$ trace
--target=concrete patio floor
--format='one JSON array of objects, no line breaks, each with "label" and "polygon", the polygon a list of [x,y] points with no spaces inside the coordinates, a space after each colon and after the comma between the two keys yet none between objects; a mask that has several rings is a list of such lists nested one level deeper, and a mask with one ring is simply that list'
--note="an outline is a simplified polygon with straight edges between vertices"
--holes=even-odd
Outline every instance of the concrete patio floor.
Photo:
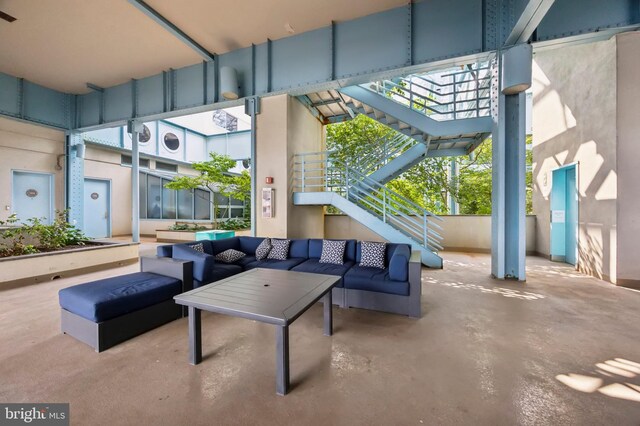
[{"label": "concrete patio floor", "polygon": [[[0,402],[70,402],[71,424],[147,425],[288,424],[398,425],[403,424],[462,425],[640,425],[640,292],[619,288],[575,272],[570,267],[529,256],[527,284],[495,281],[489,277],[489,255],[445,253],[445,270],[423,270],[423,317],[419,320],[377,312],[334,308],[334,337],[322,336],[322,305],[314,306],[291,326],[291,369],[293,389],[285,398],[275,395],[275,330],[271,326],[246,320],[203,313],[203,362],[196,367],[187,363],[187,319],[180,319],[99,354],[71,337],[59,333],[58,289],[90,280],[137,270],[137,265],[8,290],[0,290]],[[151,253],[154,245],[144,244],[142,252]]]}]

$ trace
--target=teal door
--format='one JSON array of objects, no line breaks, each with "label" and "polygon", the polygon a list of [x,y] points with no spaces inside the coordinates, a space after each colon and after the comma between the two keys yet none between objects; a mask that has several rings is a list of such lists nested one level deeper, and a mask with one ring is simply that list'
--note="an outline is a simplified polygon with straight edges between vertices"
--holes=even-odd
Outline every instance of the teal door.
[{"label": "teal door", "polygon": [[49,174],[41,173],[17,171],[13,171],[12,178],[12,213],[16,214],[21,223],[25,223],[30,218],[39,218],[46,224],[50,224],[53,218],[53,175]]},{"label": "teal door", "polygon": [[110,181],[86,178],[84,186],[84,227],[83,231],[89,238],[106,238],[111,236],[110,223],[110,208],[111,204],[110,195]]},{"label": "teal door", "polygon": [[576,165],[570,165],[553,171],[551,198],[551,244],[550,251],[552,260],[564,262],[575,265],[577,261],[578,204]]}]

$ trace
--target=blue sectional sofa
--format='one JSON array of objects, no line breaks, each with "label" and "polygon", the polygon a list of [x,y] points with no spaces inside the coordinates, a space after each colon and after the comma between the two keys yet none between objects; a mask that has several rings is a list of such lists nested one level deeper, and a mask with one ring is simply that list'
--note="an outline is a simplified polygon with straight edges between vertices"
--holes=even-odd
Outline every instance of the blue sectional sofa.
[{"label": "blue sectional sofa", "polygon": [[[157,250],[158,259],[169,258],[191,262],[194,287],[214,282],[253,268],[267,268],[342,276],[342,280],[333,290],[333,302],[342,307],[356,307],[406,315],[417,318],[421,316],[421,271],[420,252],[412,252],[410,245],[387,243],[386,248],[384,269],[360,266],[361,243],[354,240],[347,240],[343,265],[320,263],[323,239],[292,239],[286,261],[272,259],[256,260],[255,253],[264,237],[243,237],[245,236],[213,241],[201,241],[159,246]],[[245,253],[245,257],[230,265],[216,260],[214,256],[228,249],[233,249]],[[196,252],[191,246],[202,242],[204,253]]]}]

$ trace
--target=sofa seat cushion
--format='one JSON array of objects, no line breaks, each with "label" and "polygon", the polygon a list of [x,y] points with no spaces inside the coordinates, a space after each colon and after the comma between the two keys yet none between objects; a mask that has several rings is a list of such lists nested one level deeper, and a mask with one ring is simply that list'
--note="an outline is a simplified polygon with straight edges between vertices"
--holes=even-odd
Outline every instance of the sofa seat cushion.
[{"label": "sofa seat cushion", "polygon": [[169,300],[182,292],[182,284],[180,280],[166,276],[145,272],[139,272],[131,274],[103,279],[66,288],[59,291],[59,298],[60,306],[68,311],[94,322],[100,322],[115,318],[131,312]]},{"label": "sofa seat cushion", "polygon": [[306,258],[290,258],[285,260],[267,259],[262,260],[253,262],[245,265],[245,270],[248,270],[256,268],[279,269],[282,270],[290,270],[294,267],[307,260]]},{"label": "sofa seat cushion", "polygon": [[389,294],[409,296],[409,283],[406,281],[395,281],[390,279],[389,274],[389,268],[383,269],[372,267],[363,267],[355,264],[346,274],[343,279],[345,288],[349,289],[370,291]]},{"label": "sofa seat cushion", "polygon": [[252,255],[247,255],[234,262],[234,265],[237,265],[243,268],[243,271],[246,267],[246,266],[254,262],[256,262],[256,257]]},{"label": "sofa seat cushion", "polygon": [[[315,273],[319,274],[336,275],[343,277],[347,272],[356,262],[348,261],[341,265],[328,263],[320,263],[318,259],[310,259],[296,266],[292,269],[293,271]],[[341,279],[337,285],[337,287],[343,287],[343,280]]]},{"label": "sofa seat cushion", "polygon": [[242,267],[236,264],[232,264],[216,263],[214,267],[211,269],[207,275],[207,281],[203,282],[196,279],[194,279],[194,288],[198,287],[218,281],[239,273],[243,271]]}]

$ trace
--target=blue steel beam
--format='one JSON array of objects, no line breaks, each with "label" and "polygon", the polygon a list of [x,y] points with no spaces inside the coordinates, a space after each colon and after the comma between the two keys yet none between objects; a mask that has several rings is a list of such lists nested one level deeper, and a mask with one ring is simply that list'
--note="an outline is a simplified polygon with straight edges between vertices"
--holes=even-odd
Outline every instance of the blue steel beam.
[{"label": "blue steel beam", "polygon": [[553,4],[555,0],[529,0],[520,15],[505,42],[505,46],[511,46],[520,43],[526,43],[530,38],[538,26]]},{"label": "blue steel beam", "polygon": [[147,16],[153,20],[170,33],[183,42],[183,43],[203,57],[206,61],[211,61],[215,60],[215,55],[206,49],[190,37],[183,31],[142,0],[129,0],[129,2]]}]

